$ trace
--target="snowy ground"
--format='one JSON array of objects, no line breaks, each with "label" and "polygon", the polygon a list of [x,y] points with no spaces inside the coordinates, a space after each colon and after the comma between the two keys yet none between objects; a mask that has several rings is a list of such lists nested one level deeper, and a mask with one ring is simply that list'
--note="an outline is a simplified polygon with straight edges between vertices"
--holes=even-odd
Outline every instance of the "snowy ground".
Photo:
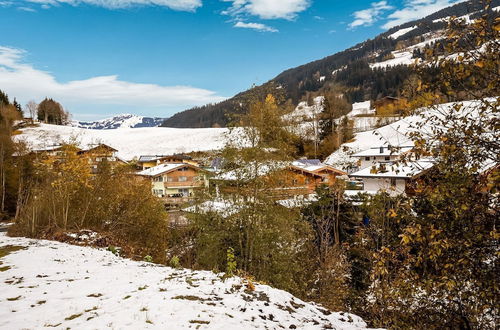
[{"label": "snowy ground", "polygon": [[[151,328],[174,329],[186,328],[217,329],[281,328],[292,329],[354,329],[365,328],[366,324],[357,316],[345,313],[331,313],[316,305],[304,302],[283,291],[264,285],[255,285],[255,291],[246,290],[246,281],[236,277],[223,281],[213,272],[182,270],[119,258],[108,251],[50,241],[6,237],[4,233],[0,233],[0,279],[2,286],[0,293],[0,329],[32,329],[46,327],[82,329],[136,329]],[[17,251],[5,253],[13,247],[20,247]]]},{"label": "snowy ground", "polygon": [[89,130],[75,127],[41,124],[40,127],[31,127],[22,130],[22,134],[15,136],[16,140],[26,141],[31,148],[43,148],[57,143],[75,140],[84,147],[93,143],[105,143],[118,150],[118,156],[127,160],[143,155],[169,154],[196,151],[204,151],[220,149],[224,146],[227,129],[223,128],[182,129],[157,127],[139,128],[125,128],[109,130]]}]

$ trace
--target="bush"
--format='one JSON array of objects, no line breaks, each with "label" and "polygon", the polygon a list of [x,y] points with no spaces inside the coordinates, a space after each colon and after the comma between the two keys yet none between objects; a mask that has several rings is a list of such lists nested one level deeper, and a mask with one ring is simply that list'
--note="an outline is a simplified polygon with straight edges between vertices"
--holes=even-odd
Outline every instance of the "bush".
[{"label": "bush", "polygon": [[21,209],[15,225],[11,228],[10,233],[24,236],[53,239],[63,232],[87,229],[99,232],[115,245],[122,247],[124,255],[139,258],[145,255],[151,256],[154,261],[164,263],[167,240],[167,214],[160,200],[151,195],[149,182],[140,180],[126,171],[114,170],[106,163],[101,164],[96,175],[89,175],[88,159],[76,156],[75,148],[68,147],[57,160],[46,160],[42,163],[37,163],[37,175],[31,180],[35,181],[25,204]]}]

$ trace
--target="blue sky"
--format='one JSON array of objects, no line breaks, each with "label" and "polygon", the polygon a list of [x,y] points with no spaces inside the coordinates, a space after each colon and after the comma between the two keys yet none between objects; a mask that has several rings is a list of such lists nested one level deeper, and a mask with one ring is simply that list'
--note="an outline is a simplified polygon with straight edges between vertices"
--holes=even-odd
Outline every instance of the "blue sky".
[{"label": "blue sky", "polygon": [[153,116],[167,117],[189,107],[222,100],[248,88],[253,84],[261,84],[286,69],[330,55],[376,35],[391,27],[430,14],[457,1],[451,0],[389,0],[385,1],[303,0],[0,0],[0,88],[24,104],[30,100],[41,101],[45,96],[52,97],[62,103],[73,115],[74,119],[89,120],[98,119],[125,112]]}]

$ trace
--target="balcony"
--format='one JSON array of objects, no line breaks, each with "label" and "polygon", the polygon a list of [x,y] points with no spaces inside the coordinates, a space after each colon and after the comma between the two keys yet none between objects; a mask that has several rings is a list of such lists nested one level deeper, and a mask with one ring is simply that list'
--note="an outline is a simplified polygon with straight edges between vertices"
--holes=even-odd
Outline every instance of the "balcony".
[{"label": "balcony", "polygon": [[172,177],[173,181],[170,181],[164,182],[164,186],[166,189],[173,188],[188,188],[201,187],[204,185],[204,181],[195,176],[191,176],[193,177],[185,177],[186,179],[181,181],[179,178],[173,178]]}]

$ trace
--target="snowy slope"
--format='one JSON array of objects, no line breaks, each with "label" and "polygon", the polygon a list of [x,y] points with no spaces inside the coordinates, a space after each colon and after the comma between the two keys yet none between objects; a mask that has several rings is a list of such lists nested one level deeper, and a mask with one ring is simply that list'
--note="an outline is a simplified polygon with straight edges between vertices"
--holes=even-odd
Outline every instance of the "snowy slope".
[{"label": "snowy slope", "polygon": [[204,151],[220,149],[224,146],[227,129],[221,128],[181,129],[160,127],[142,128],[128,128],[104,130],[93,130],[67,126],[41,124],[40,127],[31,127],[22,130],[22,134],[15,136],[16,141],[25,141],[32,148],[42,148],[63,142],[76,141],[83,147],[97,143],[105,143],[118,150],[118,156],[127,160],[143,155],[154,154],[169,154],[196,151]]},{"label": "snowy slope", "polygon": [[129,114],[122,114],[113,117],[97,121],[90,122],[78,121],[72,121],[70,126],[89,129],[108,129],[129,128],[152,127],[156,127],[160,125],[165,119],[161,118],[146,117]]},{"label": "snowy slope", "polygon": [[354,315],[345,313],[332,313],[316,305],[299,300],[287,292],[256,284],[254,291],[246,290],[246,281],[240,278],[234,278],[224,281],[216,274],[206,271],[181,270],[119,258],[108,251],[65,244],[57,242],[19,238],[9,238],[0,232],[0,247],[10,245],[24,248],[0,259],[4,271],[0,272],[2,287],[0,291],[0,329],[32,329],[46,327],[81,329],[181,329],[185,328],[202,329],[274,329],[278,328],[317,329],[358,329],[367,327],[362,319]]}]

